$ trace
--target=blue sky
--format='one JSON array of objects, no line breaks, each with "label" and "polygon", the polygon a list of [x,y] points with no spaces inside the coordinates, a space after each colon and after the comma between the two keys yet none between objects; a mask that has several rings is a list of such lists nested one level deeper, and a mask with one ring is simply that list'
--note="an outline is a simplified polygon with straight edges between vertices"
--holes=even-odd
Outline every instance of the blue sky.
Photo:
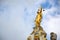
[{"label": "blue sky", "polygon": [[34,20],[36,16],[37,13],[36,13],[40,6],[42,6],[42,7],[45,11],[43,13],[43,18],[41,24],[41,25],[45,31],[46,31],[48,40],[49,40],[49,37],[51,32],[55,32],[56,33],[58,37],[57,40],[60,40],[60,30],[59,32],[60,28],[60,0],[0,0],[0,34],[1,32],[0,36],[0,40],[26,40],[29,35],[33,30],[33,28],[35,25],[34,24]]}]

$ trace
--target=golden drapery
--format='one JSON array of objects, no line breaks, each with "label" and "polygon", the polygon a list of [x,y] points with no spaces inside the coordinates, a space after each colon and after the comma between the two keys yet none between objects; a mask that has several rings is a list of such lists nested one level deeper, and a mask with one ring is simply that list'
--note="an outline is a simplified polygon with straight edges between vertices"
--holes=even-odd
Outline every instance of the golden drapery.
[{"label": "golden drapery", "polygon": [[42,18],[42,8],[38,9],[37,15],[35,21],[35,23],[36,27],[40,26],[40,25]]}]

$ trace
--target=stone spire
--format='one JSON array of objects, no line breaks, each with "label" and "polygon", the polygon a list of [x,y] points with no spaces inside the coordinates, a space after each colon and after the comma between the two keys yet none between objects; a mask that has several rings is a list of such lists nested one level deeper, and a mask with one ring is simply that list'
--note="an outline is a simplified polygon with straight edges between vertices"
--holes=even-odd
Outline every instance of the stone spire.
[{"label": "stone spire", "polygon": [[38,8],[37,15],[35,21],[35,28],[34,26],[33,31],[28,38],[28,40],[47,40],[46,37],[47,34],[46,33],[43,29],[40,24],[41,24],[42,18],[42,8],[40,8],[39,10]]}]

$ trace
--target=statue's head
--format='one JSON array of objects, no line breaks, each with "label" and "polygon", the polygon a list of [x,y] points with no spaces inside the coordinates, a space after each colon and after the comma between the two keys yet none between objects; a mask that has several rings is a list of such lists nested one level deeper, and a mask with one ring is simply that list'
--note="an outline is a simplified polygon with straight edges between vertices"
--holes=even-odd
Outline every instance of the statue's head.
[{"label": "statue's head", "polygon": [[37,12],[38,14],[42,12],[42,8],[39,8]]}]

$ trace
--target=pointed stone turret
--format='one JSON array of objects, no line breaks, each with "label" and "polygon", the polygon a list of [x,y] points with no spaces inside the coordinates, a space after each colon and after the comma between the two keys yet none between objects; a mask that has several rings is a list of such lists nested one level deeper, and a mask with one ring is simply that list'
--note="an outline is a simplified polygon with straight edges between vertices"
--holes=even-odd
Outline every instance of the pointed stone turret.
[{"label": "pointed stone turret", "polygon": [[57,40],[57,36],[56,33],[52,32],[50,34],[50,40]]}]

